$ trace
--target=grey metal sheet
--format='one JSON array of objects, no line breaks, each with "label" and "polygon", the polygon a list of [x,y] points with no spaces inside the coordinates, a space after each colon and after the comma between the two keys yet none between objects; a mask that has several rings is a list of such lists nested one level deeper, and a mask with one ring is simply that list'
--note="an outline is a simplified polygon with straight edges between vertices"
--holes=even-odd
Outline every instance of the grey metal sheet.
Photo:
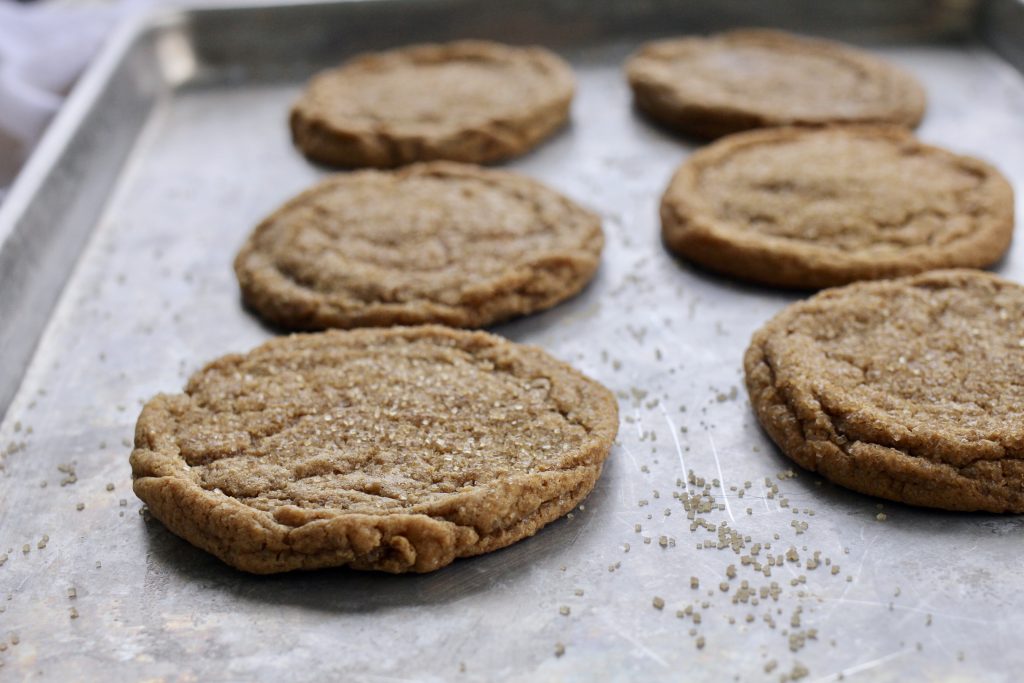
[{"label": "grey metal sheet", "polygon": [[[693,148],[636,117],[620,63],[642,36],[767,19],[754,3],[726,3],[726,14],[710,15],[711,4],[622,4],[532,0],[514,23],[515,4],[436,2],[417,5],[411,22],[404,2],[184,12],[124,32],[96,69],[0,216],[0,277],[19,286],[0,289],[0,393],[14,396],[0,427],[0,608],[0,680],[508,680],[775,680],[805,665],[809,680],[1017,680],[1024,656],[1018,644],[1024,610],[1021,518],[940,513],[885,503],[880,523],[878,501],[833,487],[807,472],[781,482],[776,475],[790,467],[758,429],[742,390],[740,358],[752,331],[797,295],[743,286],[703,274],[668,257],[658,238],[657,202],[670,173]],[[159,391],[178,391],[190,373],[217,355],[249,348],[272,335],[241,308],[229,263],[255,221],[325,172],[306,163],[290,146],[284,117],[309,69],[348,50],[460,33],[529,41],[536,33],[574,62],[580,84],[570,128],[510,167],[544,180],[603,214],[608,243],[598,278],[581,296],[548,312],[495,328],[512,339],[541,345],[619,392],[623,419],[619,439],[596,491],[574,515],[505,550],[423,576],[383,576],[339,570],[261,578],[239,574],[140,516],[126,463],[139,404]],[[1024,78],[978,42],[919,42],[962,33],[974,17],[971,4],[869,3],[876,15],[835,16],[837,3],[795,4],[818,30],[882,39],[873,49],[919,75],[932,100],[921,137],[990,160],[1024,189]],[[738,555],[704,527],[694,530],[674,494],[689,470],[725,485],[713,491],[724,508],[700,516],[750,537]],[[772,556],[795,548],[801,563],[783,562],[768,579],[740,561],[756,543],[771,543]],[[1019,240],[997,271],[1024,281],[1024,241]],[[779,596],[733,602],[744,579],[757,591],[777,581]],[[324,42],[335,23],[353,42]],[[47,325],[23,378],[22,359]],[[14,272],[25,253],[35,253],[33,267]],[[63,286],[69,263],[88,237],[76,266]],[[691,605],[702,621],[675,615]],[[800,17],[780,12],[777,22],[792,24]],[[231,24],[245,40],[219,33]],[[781,490],[768,498],[764,479]],[[823,566],[806,567],[817,550]]]}]

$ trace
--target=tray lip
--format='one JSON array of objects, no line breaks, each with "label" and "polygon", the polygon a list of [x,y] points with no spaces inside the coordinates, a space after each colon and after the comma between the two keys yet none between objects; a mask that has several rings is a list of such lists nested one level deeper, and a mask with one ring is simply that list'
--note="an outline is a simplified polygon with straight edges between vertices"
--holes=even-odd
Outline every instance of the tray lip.
[{"label": "tray lip", "polygon": [[[19,227],[58,167],[66,151],[83,129],[83,123],[113,79],[114,75],[146,29],[155,25],[155,12],[144,16],[130,16],[120,22],[107,38],[98,52],[84,70],[60,108],[47,126],[32,152],[21,168],[0,206],[0,256],[10,252],[16,254],[27,237],[19,232]],[[46,312],[41,325],[27,333],[34,337],[28,351],[13,358],[10,353],[0,356],[0,381],[13,383],[8,390],[0,385],[0,425],[4,422],[53,315],[54,300]],[[64,291],[74,266],[82,254],[78,251],[59,285],[59,292]]]},{"label": "tray lip", "polygon": [[13,235],[14,229],[56,165],[62,153],[80,127],[83,118],[95,103],[125,56],[142,32],[143,27],[150,25],[153,15],[143,17],[130,17],[118,25],[86,68],[49,124],[12,184],[0,207],[0,250],[5,249]]}]

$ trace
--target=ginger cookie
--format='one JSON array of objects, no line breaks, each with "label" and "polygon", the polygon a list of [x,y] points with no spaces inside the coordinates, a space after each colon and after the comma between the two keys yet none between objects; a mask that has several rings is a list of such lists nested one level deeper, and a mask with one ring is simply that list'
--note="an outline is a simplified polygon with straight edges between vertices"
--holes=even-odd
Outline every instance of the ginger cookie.
[{"label": "ginger cookie", "polygon": [[752,131],[726,137],[694,153],[675,174],[661,202],[663,241],[673,252],[711,270],[748,281],[781,287],[817,288],[864,280],[908,275],[939,268],[988,266],[999,260],[1009,247],[1014,224],[1012,187],[998,171],[981,161],[922,143],[899,127],[842,126],[815,129],[787,128]]},{"label": "ginger cookie", "polygon": [[580,503],[595,485],[618,429],[617,404],[609,390],[535,347],[516,344],[490,334],[427,326],[301,334],[274,339],[246,354],[221,357],[192,376],[182,394],[156,396],[146,404],[137,423],[132,465],[135,492],[171,531],[240,570],[261,573],[339,566],[396,573],[433,571],[457,559],[499,549],[533,534]]},{"label": "ginger cookie", "polygon": [[603,235],[598,217],[542,184],[519,175],[449,162],[432,162],[390,171],[368,170],[330,177],[286,204],[257,227],[236,257],[235,268],[245,302],[265,320],[289,329],[312,329],[440,323],[458,327],[478,327],[550,307],[578,293],[591,279],[599,263]]},{"label": "ginger cookie", "polygon": [[889,123],[913,127],[921,121],[925,106],[924,89],[907,73],[865,52],[835,42],[792,35],[780,31],[746,29],[705,37],[689,37],[658,41],[644,45],[627,62],[627,75],[638,107],[653,118],[682,132],[708,139],[751,128],[838,123]]},{"label": "ginger cookie", "polygon": [[1024,287],[993,275],[974,270],[946,270],[889,281],[859,283],[825,291],[783,310],[754,335],[744,360],[748,393],[760,423],[783,452],[797,463],[841,485],[863,493],[915,505],[965,511],[1024,512]]},{"label": "ginger cookie", "polygon": [[341,167],[393,167],[417,161],[440,160],[487,163],[522,155],[567,122],[575,84],[570,65],[553,53],[540,47],[514,47],[485,41],[458,41],[445,44],[427,44],[356,56],[339,67],[316,75],[292,109],[290,123],[294,142],[305,155],[314,161]]}]

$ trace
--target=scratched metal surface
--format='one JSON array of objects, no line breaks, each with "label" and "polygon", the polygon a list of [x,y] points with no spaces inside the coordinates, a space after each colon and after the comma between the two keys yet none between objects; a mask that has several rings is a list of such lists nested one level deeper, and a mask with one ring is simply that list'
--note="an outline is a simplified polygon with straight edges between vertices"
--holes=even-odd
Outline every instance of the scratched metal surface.
[{"label": "scratched metal surface", "polygon": [[[158,391],[176,391],[206,360],[265,341],[271,334],[241,309],[229,262],[256,220],[322,174],[290,148],[284,116],[308,68],[271,80],[247,79],[244,69],[206,69],[191,50],[189,33],[171,22],[134,58],[140,83],[167,77],[151,108],[136,109],[142,131],[117,173],[116,187],[66,287],[0,428],[0,554],[0,680],[414,680],[419,681],[770,680],[807,670],[807,680],[1015,680],[1024,660],[1019,643],[1024,605],[1020,518],[941,513],[885,503],[881,522],[876,500],[834,488],[806,472],[780,482],[776,474],[789,467],[756,426],[741,384],[740,357],[753,330],[796,296],[741,286],[693,270],[669,257],[659,242],[656,205],[669,174],[694,147],[649,125],[633,112],[619,66],[638,38],[609,39],[587,46],[551,44],[572,60],[580,80],[571,127],[511,167],[544,180],[603,214],[608,241],[600,273],[583,295],[548,312],[495,329],[516,340],[540,345],[618,391],[623,419],[620,436],[597,488],[577,512],[513,547],[423,576],[383,576],[342,570],[259,578],[237,573],[138,514],[126,458],[139,405]],[[1024,79],[981,44],[874,47],[924,81],[931,100],[921,137],[992,161],[1024,190]],[[688,470],[724,486],[711,488],[722,508],[700,515],[716,530],[692,529],[678,500]],[[761,542],[758,563],[793,548],[800,560],[772,567],[770,578],[740,560]],[[998,272],[1024,281],[1024,241],[1019,239]],[[739,532],[742,549],[717,548],[719,523]],[[162,72],[145,56],[156,44]],[[756,592],[743,602],[742,580]]]}]

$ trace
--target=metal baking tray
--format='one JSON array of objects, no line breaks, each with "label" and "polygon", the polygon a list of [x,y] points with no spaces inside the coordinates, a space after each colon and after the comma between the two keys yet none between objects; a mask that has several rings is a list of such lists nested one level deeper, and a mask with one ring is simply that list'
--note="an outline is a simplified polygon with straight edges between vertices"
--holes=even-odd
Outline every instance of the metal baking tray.
[{"label": "metal baking tray", "polygon": [[[925,83],[931,100],[921,137],[994,162],[1024,195],[1024,76],[1024,7],[1018,1],[874,0],[852,3],[745,1],[425,0],[381,0],[334,4],[259,5],[175,10],[123,28],[85,75],[0,211],[0,555],[0,680],[297,681],[301,680],[414,681],[771,680],[806,672],[805,680],[1017,680],[1024,660],[1019,641],[1024,621],[1024,521],[1020,517],[947,513],[903,507],[844,491],[805,471],[779,478],[790,466],[759,430],[742,390],[741,357],[753,330],[799,295],[734,284],[671,259],[660,243],[656,205],[671,172],[695,147],[637,116],[621,71],[624,58],[645,38],[768,24],[858,42],[910,70]],[[599,275],[582,295],[547,312],[494,328],[514,340],[540,345],[613,388],[621,398],[621,437],[594,492],[573,515],[504,550],[422,576],[392,576],[337,570],[259,578],[236,572],[147,519],[131,492],[128,456],[139,405],[158,391],[179,391],[189,374],[220,354],[248,349],[273,335],[241,307],[230,260],[257,220],[328,171],[309,164],[290,144],[286,111],[311,72],[361,50],[459,36],[548,45],[572,61],[579,80],[571,127],[508,167],[544,180],[602,214],[608,240]],[[717,503],[694,531],[676,495],[698,485],[687,481],[689,469],[712,486]],[[782,561],[769,579],[741,560],[762,542],[758,562],[794,549],[801,562]],[[1024,281],[1024,239],[1018,239],[997,272]],[[741,550],[717,547],[721,522],[737,532]],[[744,579],[755,595],[741,600]],[[822,566],[806,567],[818,550]]]}]

